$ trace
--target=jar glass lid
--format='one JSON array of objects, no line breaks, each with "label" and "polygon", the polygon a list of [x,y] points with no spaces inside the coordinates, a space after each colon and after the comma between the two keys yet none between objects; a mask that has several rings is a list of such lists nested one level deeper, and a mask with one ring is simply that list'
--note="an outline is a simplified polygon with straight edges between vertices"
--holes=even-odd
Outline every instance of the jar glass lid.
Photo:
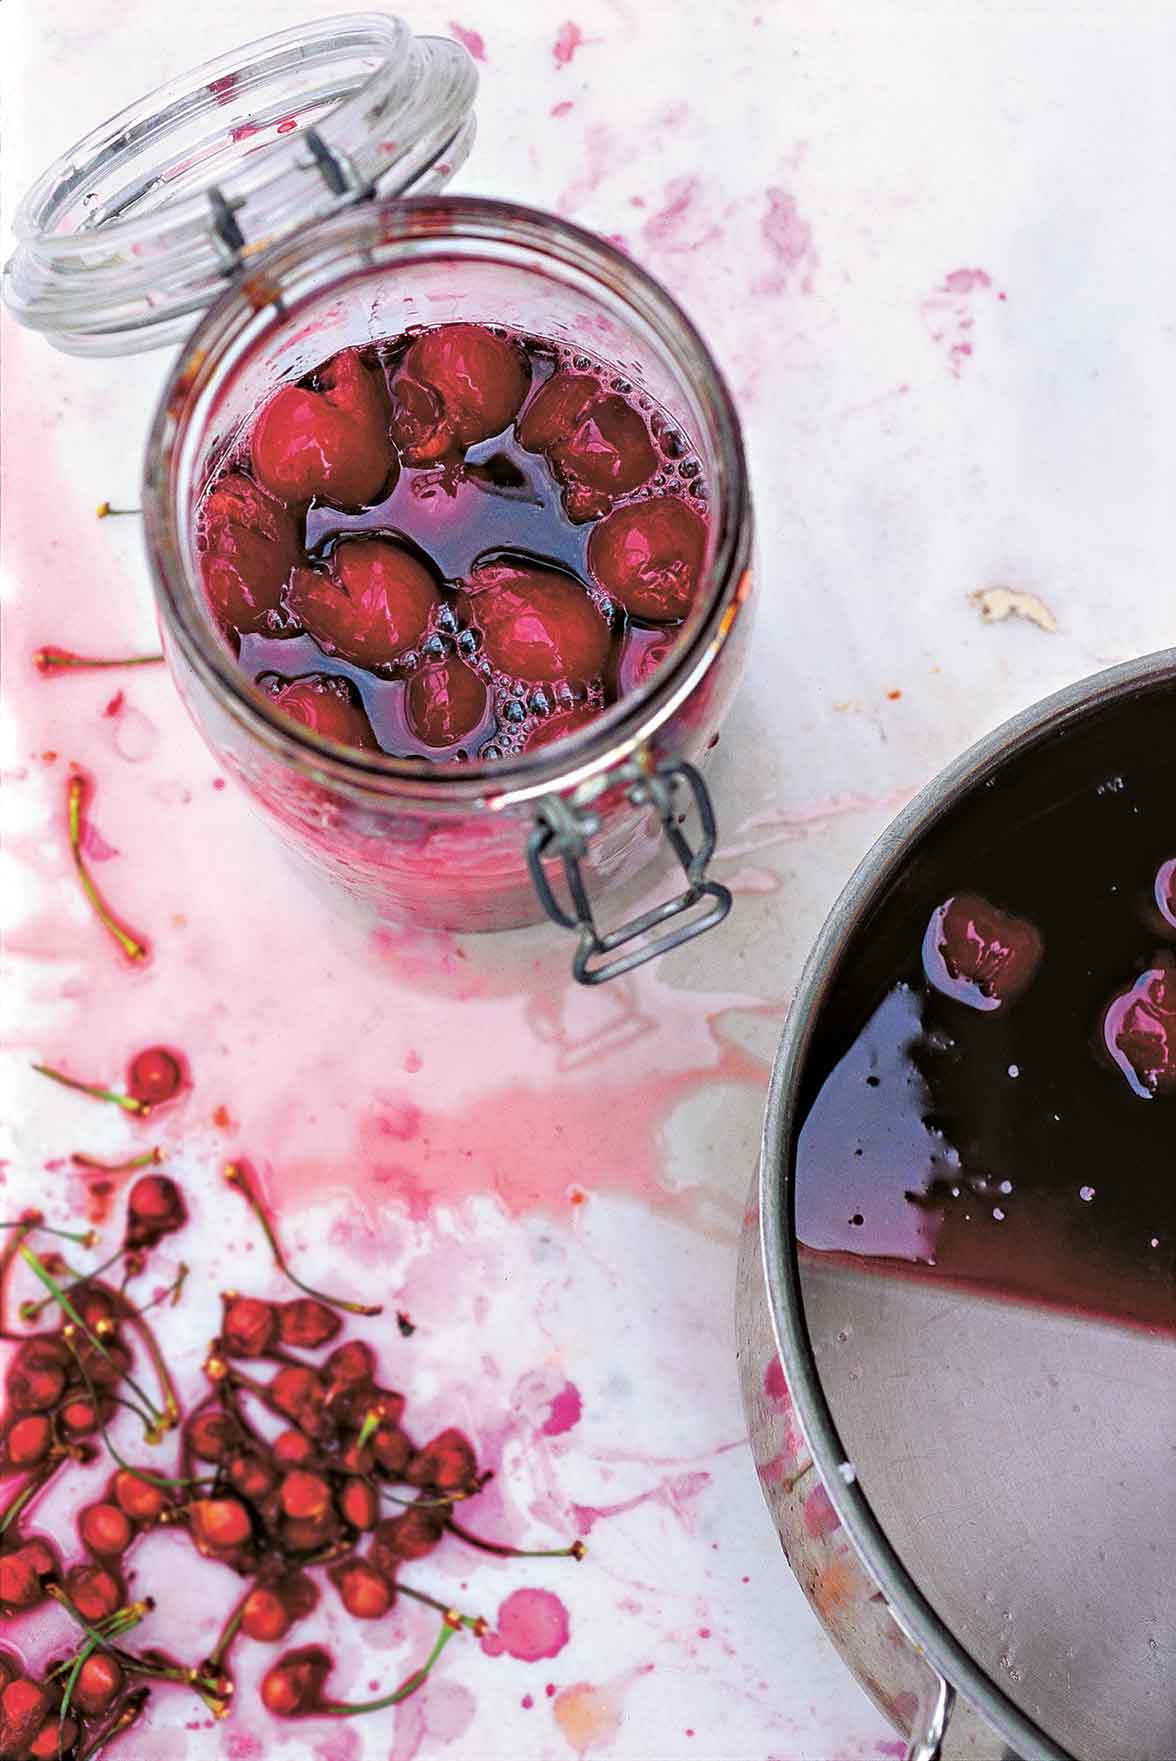
[{"label": "jar glass lid", "polygon": [[21,324],[43,331],[59,349],[79,355],[123,354],[178,343],[198,316],[263,249],[364,196],[429,192],[442,186],[469,154],[477,73],[465,49],[446,39],[416,37],[400,19],[371,12],[331,18],[265,37],[180,75],[91,132],[50,166],[22,201],[13,224],[19,246],[4,270],[3,299]]}]

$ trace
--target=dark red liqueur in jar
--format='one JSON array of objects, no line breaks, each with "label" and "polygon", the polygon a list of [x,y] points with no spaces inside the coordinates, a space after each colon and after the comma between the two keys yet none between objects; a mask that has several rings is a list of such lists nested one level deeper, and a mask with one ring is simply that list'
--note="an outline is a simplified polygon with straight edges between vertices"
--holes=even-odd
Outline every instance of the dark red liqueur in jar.
[{"label": "dark red liqueur in jar", "polygon": [[1175,685],[1111,706],[1010,762],[989,787],[974,791],[924,838],[846,953],[810,1055],[796,1167],[796,1218],[802,1250],[896,1274],[932,1279],[1153,1327],[1176,1328],[1176,915],[1166,909],[1176,847]]},{"label": "dark red liqueur in jar", "polygon": [[196,518],[203,580],[208,606],[247,677],[304,727],[359,750],[434,761],[501,758],[550,745],[590,724],[609,705],[643,687],[666,658],[698,592],[708,542],[707,489],[700,461],[672,420],[614,368],[556,344],[494,327],[459,323],[412,331],[360,350],[346,349],[271,397],[210,484]]}]

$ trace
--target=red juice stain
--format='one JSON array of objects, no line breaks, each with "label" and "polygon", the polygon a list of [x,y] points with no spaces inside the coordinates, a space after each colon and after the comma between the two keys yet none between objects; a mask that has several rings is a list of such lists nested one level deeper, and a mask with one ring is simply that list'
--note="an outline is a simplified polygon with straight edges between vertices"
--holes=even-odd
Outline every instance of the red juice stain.
[{"label": "red juice stain", "polygon": [[532,1694],[526,1694],[522,1699],[520,1703],[522,1708],[526,1710],[532,1709],[534,1705],[534,1700]]},{"label": "red juice stain", "polygon": [[812,292],[812,271],[816,261],[813,246],[812,228],[800,215],[795,197],[781,187],[770,187],[764,191],[767,207],[760,223],[760,233],[774,263],[773,272],[759,285],[762,292],[783,292],[795,275],[803,269],[802,291]]},{"label": "red juice stain", "polygon": [[809,1493],[804,1501],[803,1516],[805,1527],[809,1535],[815,1538],[828,1536],[840,1526],[840,1519],[833,1507],[824,1486],[818,1484]]},{"label": "red juice stain", "polygon": [[484,39],[480,33],[451,20],[449,26],[452,35],[467,51],[474,60],[483,63],[487,60]]},{"label": "red juice stain", "polygon": [[112,718],[117,717],[121,712],[125,703],[125,694],[120,689],[107,703],[102,712],[105,717]]},{"label": "red juice stain", "polygon": [[645,1504],[657,1504],[669,1509],[689,1530],[694,1522],[694,1503],[711,1484],[712,1475],[705,1471],[698,1470],[669,1476],[653,1487],[628,1499],[609,1505],[597,1507],[573,1503],[571,1509],[575,1524],[582,1535],[588,1535],[599,1521],[627,1513]]},{"label": "red juice stain", "polygon": [[948,293],[968,294],[978,289],[989,289],[992,285],[992,279],[985,270],[977,268],[959,268],[946,275],[942,290]]},{"label": "red juice stain", "polygon": [[573,1383],[567,1383],[552,1400],[545,1420],[540,1429],[541,1435],[552,1436],[562,1435],[579,1423],[582,1413],[582,1400],[578,1389]]},{"label": "red juice stain", "polygon": [[763,1381],[764,1394],[770,1400],[784,1406],[790,1405],[790,1396],[781,1361],[777,1354],[772,1360],[764,1374]]},{"label": "red juice stain", "polygon": [[521,1589],[512,1593],[500,1606],[495,1629],[481,1638],[483,1652],[492,1657],[505,1653],[519,1661],[532,1662],[557,1656],[568,1643],[570,1632],[567,1610],[561,1600],[551,1592],[540,1589]]},{"label": "red juice stain", "polygon": [[549,113],[553,118],[562,118],[571,112],[574,107],[574,102],[571,100],[564,100],[555,104],[551,109]]},{"label": "red juice stain", "polygon": [[564,22],[560,27],[553,46],[553,55],[557,70],[569,64],[577,51],[587,41],[576,23],[570,20]]}]

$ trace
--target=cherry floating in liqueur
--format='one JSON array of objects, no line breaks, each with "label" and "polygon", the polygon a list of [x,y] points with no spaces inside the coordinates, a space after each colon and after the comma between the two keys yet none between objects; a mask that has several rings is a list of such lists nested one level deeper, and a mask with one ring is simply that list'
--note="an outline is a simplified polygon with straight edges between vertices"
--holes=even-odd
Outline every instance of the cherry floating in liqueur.
[{"label": "cherry floating in liqueur", "polygon": [[943,993],[980,1011],[994,1011],[1015,1001],[1031,985],[1044,953],[1042,937],[1034,925],[974,893],[958,892],[933,912],[923,942],[923,965],[928,980]]},{"label": "cherry floating in liqueur", "polygon": [[1131,984],[1117,994],[1110,1004],[1103,1019],[1103,1039],[1108,1053],[1136,1096],[1146,1100],[1176,1096],[1176,959],[1164,954]]},{"label": "cherry floating in liqueur", "polygon": [[208,602],[219,621],[238,634],[268,628],[279,612],[282,594],[299,554],[297,527],[291,510],[238,470],[219,477],[206,497],[196,532],[203,583]]},{"label": "cherry floating in liqueur", "polygon": [[391,485],[399,466],[387,440],[387,392],[379,366],[366,366],[356,350],[344,350],[315,374],[313,387],[287,386],[277,392],[260,414],[250,439],[250,462],[258,482],[276,498],[297,506],[318,498],[348,509],[375,502]]},{"label": "cherry floating in liqueur", "polygon": [[367,669],[394,664],[423,639],[430,614],[437,603],[437,588],[433,576],[415,556],[400,545],[384,539],[355,539],[339,545],[326,571],[303,568],[296,573],[288,597],[288,606],[323,650]]},{"label": "cherry floating in liqueur", "polygon": [[394,408],[391,433],[407,465],[423,465],[457,453],[502,432],[513,421],[529,389],[532,369],[521,344],[476,323],[453,323],[423,333],[409,345],[391,382]]}]

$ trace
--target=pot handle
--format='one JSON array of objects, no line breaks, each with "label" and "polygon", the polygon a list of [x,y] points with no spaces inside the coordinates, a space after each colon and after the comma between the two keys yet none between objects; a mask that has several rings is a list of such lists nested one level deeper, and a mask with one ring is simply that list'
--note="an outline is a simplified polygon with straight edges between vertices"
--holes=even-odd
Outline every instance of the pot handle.
[{"label": "pot handle", "polygon": [[905,1761],[940,1761],[945,1736],[955,1702],[955,1691],[945,1679],[935,1673],[931,1692],[920,1704],[911,1732]]},{"label": "pot handle", "polygon": [[[628,971],[710,930],[727,916],[733,900],[728,888],[705,875],[716,845],[716,827],[710,795],[698,770],[683,760],[645,769],[631,760],[606,780],[628,783],[628,798],[637,808],[652,803],[661,819],[662,829],[687,879],[684,891],[604,936],[596,926],[580,866],[592,837],[599,829],[599,815],[552,794],[541,800],[527,848],[527,860],[534,887],[547,915],[556,923],[579,934],[572,969],[577,982],[597,985]],[[692,849],[678,823],[675,794],[678,783],[685,783],[698,810],[702,835],[697,849]],[[560,856],[573,908],[569,914],[555,897],[543,866],[544,857]],[[711,902],[704,911],[621,954],[592,963],[692,909],[704,898]]]}]

